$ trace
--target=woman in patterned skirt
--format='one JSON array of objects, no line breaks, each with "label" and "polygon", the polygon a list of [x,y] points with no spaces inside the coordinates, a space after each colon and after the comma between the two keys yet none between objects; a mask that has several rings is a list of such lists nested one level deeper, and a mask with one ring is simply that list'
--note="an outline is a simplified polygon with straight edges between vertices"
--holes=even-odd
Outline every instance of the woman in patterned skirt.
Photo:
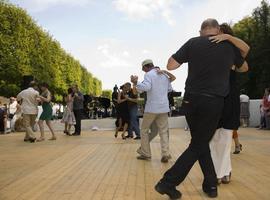
[{"label": "woman in patterned skirt", "polygon": [[72,88],[70,88],[69,87],[67,96],[65,97],[65,101],[67,105],[61,122],[64,123],[65,123],[65,128],[64,133],[68,135],[71,135],[70,130],[72,125],[75,125],[76,122],[75,117],[73,111],[74,94]]}]

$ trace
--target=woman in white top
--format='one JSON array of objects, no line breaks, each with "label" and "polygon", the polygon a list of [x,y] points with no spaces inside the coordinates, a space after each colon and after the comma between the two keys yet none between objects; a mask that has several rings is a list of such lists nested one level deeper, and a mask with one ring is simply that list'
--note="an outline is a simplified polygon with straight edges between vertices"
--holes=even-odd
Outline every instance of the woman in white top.
[{"label": "woman in white top", "polygon": [[64,133],[68,135],[71,135],[70,130],[72,125],[75,125],[76,121],[73,110],[74,94],[72,88],[69,88],[68,90],[68,94],[65,98],[65,101],[67,105],[61,121],[63,123],[65,123],[65,128]]}]

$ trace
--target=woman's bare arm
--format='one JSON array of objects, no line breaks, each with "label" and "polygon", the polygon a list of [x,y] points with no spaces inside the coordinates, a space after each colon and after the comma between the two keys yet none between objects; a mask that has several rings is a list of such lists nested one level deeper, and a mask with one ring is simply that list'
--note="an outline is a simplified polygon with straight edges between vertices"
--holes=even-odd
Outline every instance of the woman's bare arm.
[{"label": "woman's bare arm", "polygon": [[233,36],[228,34],[221,34],[219,35],[213,36],[209,38],[212,42],[214,42],[218,43],[226,40],[230,42],[234,45],[240,50],[241,54],[244,58],[246,57],[250,49],[249,45],[245,42],[239,38]]}]

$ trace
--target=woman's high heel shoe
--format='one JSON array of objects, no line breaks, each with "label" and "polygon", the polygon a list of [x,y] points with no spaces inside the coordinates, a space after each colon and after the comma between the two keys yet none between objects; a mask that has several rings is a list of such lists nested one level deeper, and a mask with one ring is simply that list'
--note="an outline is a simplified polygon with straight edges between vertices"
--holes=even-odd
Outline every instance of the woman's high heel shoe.
[{"label": "woman's high heel shoe", "polygon": [[224,176],[221,180],[222,183],[225,184],[229,184],[231,180],[231,172],[228,176]]},{"label": "woman's high heel shoe", "polygon": [[123,140],[126,140],[126,136],[123,134],[121,135]]},{"label": "woman's high heel shoe", "polygon": [[48,140],[52,140],[50,141],[55,140],[58,139],[54,136],[53,136]]},{"label": "woman's high heel shoe", "polygon": [[233,154],[239,154],[242,150],[242,145],[240,144],[236,146],[235,147],[235,152],[234,150]]},{"label": "woman's high heel shoe", "polygon": [[45,140],[45,138],[43,137],[41,137],[36,140],[37,142],[41,142]]}]

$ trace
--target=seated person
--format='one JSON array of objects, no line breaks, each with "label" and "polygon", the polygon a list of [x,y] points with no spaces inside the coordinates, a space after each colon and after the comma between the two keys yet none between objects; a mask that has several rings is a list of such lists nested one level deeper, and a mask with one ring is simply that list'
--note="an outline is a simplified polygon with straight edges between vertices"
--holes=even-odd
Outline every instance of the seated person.
[{"label": "seated person", "polygon": [[6,109],[2,104],[0,101],[0,132],[1,134],[5,134],[7,123],[7,113]]}]

